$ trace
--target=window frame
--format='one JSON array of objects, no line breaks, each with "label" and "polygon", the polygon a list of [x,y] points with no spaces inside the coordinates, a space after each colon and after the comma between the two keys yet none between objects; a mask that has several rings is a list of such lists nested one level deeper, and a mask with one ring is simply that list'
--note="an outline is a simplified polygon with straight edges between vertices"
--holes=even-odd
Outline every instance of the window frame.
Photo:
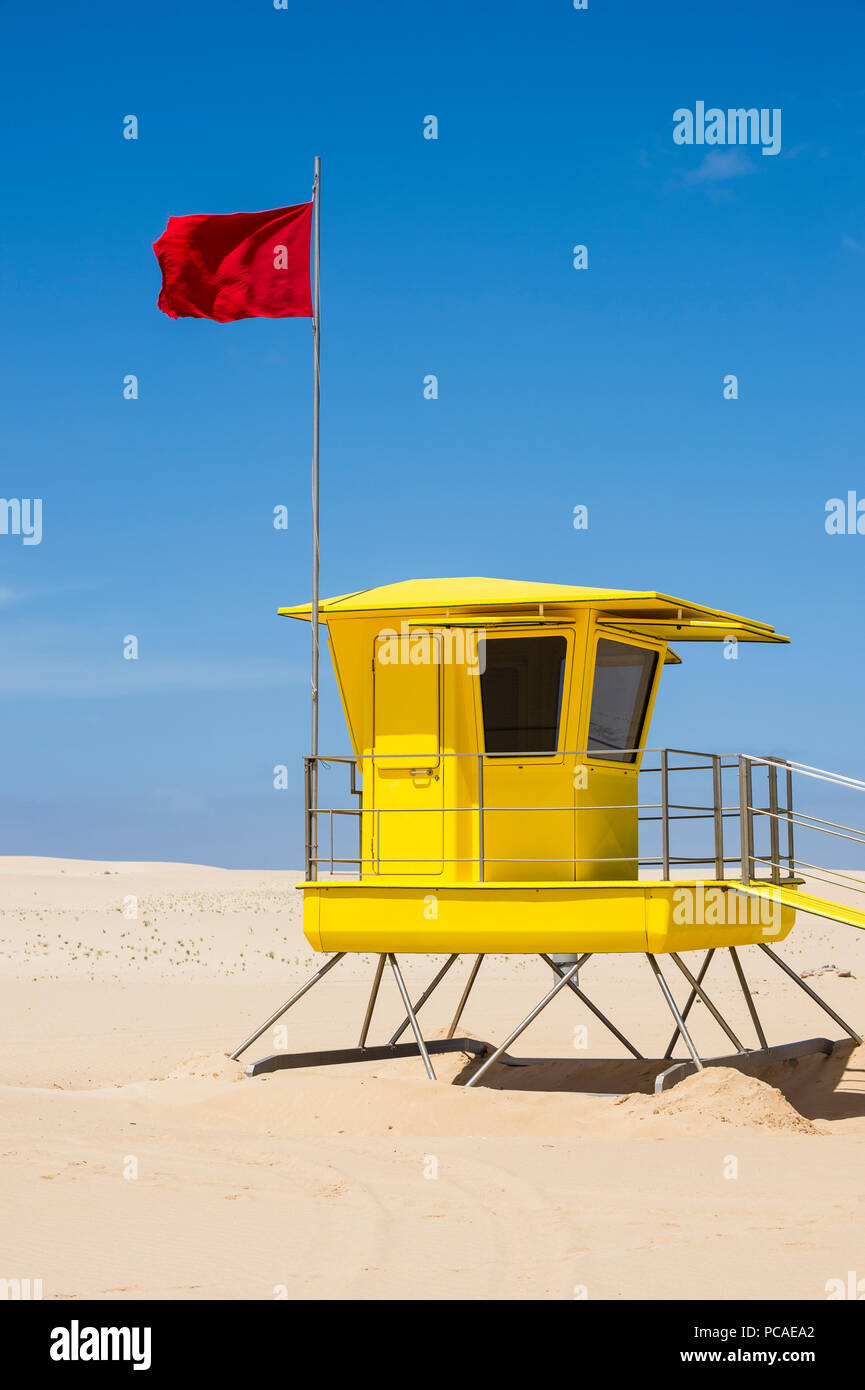
[{"label": "window frame", "polygon": [[574,657],[574,627],[553,622],[534,625],[516,623],[511,628],[500,625],[485,630],[482,623],[477,626],[486,640],[507,640],[530,637],[562,637],[566,645],[556,746],[555,750],[548,753],[500,753],[487,751],[480,674],[476,679],[477,688],[475,700],[477,727],[477,746],[480,755],[494,762],[495,766],[554,765],[563,763],[566,748],[570,708],[570,696]]},{"label": "window frame", "polygon": [[[639,771],[645,750],[645,742],[651,722],[667,649],[667,643],[639,637],[632,638],[628,632],[602,626],[594,621],[587,646],[584,691],[580,725],[585,762],[593,767],[622,772]],[[657,658],[654,674],[648,693],[642,722],[637,741],[638,750],[632,760],[626,761],[618,757],[593,755],[588,746],[598,647],[599,640],[606,640],[654,653]]]}]

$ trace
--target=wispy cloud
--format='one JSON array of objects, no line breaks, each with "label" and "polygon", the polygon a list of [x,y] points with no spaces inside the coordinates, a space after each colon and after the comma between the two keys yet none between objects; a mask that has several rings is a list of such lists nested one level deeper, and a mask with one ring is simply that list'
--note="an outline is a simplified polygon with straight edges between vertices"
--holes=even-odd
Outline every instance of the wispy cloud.
[{"label": "wispy cloud", "polygon": [[144,651],[138,660],[124,660],[119,641],[110,654],[89,635],[51,631],[6,634],[0,645],[0,699],[81,699],[254,689],[277,689],[308,682],[308,672],[295,664],[279,660],[253,661],[241,658],[234,664],[195,655],[181,657],[152,655]]},{"label": "wispy cloud", "polygon": [[755,163],[740,150],[737,148],[724,151],[715,150],[708,153],[698,167],[684,174],[683,181],[689,184],[717,184],[740,178],[755,172]]},{"label": "wispy cloud", "polygon": [[793,160],[805,155],[814,155],[818,158],[825,159],[831,154],[829,148],[814,141],[805,141],[781,150],[780,156],[781,160]]},{"label": "wispy cloud", "polygon": [[0,608],[11,608],[35,600],[46,598],[54,598],[94,591],[105,587],[104,581],[95,581],[49,584],[32,587],[24,587],[7,584],[0,584]]}]

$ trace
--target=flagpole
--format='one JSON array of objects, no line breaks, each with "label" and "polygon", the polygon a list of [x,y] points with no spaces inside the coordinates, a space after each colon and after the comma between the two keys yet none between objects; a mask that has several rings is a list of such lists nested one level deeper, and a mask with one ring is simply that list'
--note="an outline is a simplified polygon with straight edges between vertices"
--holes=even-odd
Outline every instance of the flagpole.
[{"label": "flagpole", "polygon": [[319,715],[319,583],[320,561],[319,534],[319,431],[320,409],[320,350],[321,328],[320,303],[320,243],[321,157],[314,158],[313,211],[313,438],[312,461],[312,588],[311,709],[310,819],[309,836],[311,864],[309,870],[311,879],[317,879],[318,826],[317,821],[318,791]]}]

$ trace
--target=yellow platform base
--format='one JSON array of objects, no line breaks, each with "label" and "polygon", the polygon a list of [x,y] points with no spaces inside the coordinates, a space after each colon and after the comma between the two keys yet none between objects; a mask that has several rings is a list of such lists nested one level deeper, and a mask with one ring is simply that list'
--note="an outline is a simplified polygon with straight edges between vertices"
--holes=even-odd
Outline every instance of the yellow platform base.
[{"label": "yellow platform base", "polygon": [[795,891],[788,889],[783,900],[738,891],[732,881],[585,881],[577,883],[503,882],[452,885],[406,885],[327,880],[298,884],[304,895],[303,927],[306,938],[316,951],[503,954],[510,953],[648,952],[654,954],[782,941],[796,922]]}]

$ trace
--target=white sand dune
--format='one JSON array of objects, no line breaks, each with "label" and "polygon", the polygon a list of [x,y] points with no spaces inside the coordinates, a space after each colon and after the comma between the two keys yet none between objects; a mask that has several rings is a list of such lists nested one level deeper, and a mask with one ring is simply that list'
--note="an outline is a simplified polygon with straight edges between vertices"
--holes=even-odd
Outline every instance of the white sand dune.
[{"label": "white sand dune", "polygon": [[[181,864],[120,864],[19,858],[0,860],[0,998],[5,1024],[0,1066],[0,1278],[41,1278],[45,1298],[555,1298],[747,1298],[823,1299],[827,1281],[862,1268],[865,1047],[750,1076],[714,1067],[658,1097],[641,1091],[640,1068],[573,997],[558,997],[512,1050],[519,1055],[560,1060],[519,1068],[495,1067],[477,1089],[458,1085],[476,1063],[465,1053],[435,1057],[438,1083],[429,1083],[417,1058],[245,1077],[228,1052],[310,973],[316,959],[302,938],[296,873],[231,871]],[[285,1036],[266,1035],[248,1054],[355,1044],[368,993],[374,958],[347,958],[284,1019]],[[798,970],[825,970],[812,983],[852,1024],[865,1024],[865,933],[804,917],[780,952]],[[593,959],[581,983],[647,1055],[662,1055],[671,1033],[669,1016],[642,957]],[[546,991],[550,977],[539,960],[486,959],[460,1033],[499,1041]],[[835,1025],[755,950],[742,955],[770,1041],[841,1034]],[[714,999],[749,1043],[751,1026],[729,962],[718,958],[705,981]],[[424,1010],[429,1036],[445,1030],[470,966],[464,959],[453,970]],[[396,989],[386,976],[370,1042],[385,1041],[402,1017]],[[708,1053],[730,1049],[700,1004],[691,1017]],[[440,960],[405,957],[406,978],[415,994],[430,980]],[[587,1025],[589,1046],[575,1050],[575,1026]]]}]

